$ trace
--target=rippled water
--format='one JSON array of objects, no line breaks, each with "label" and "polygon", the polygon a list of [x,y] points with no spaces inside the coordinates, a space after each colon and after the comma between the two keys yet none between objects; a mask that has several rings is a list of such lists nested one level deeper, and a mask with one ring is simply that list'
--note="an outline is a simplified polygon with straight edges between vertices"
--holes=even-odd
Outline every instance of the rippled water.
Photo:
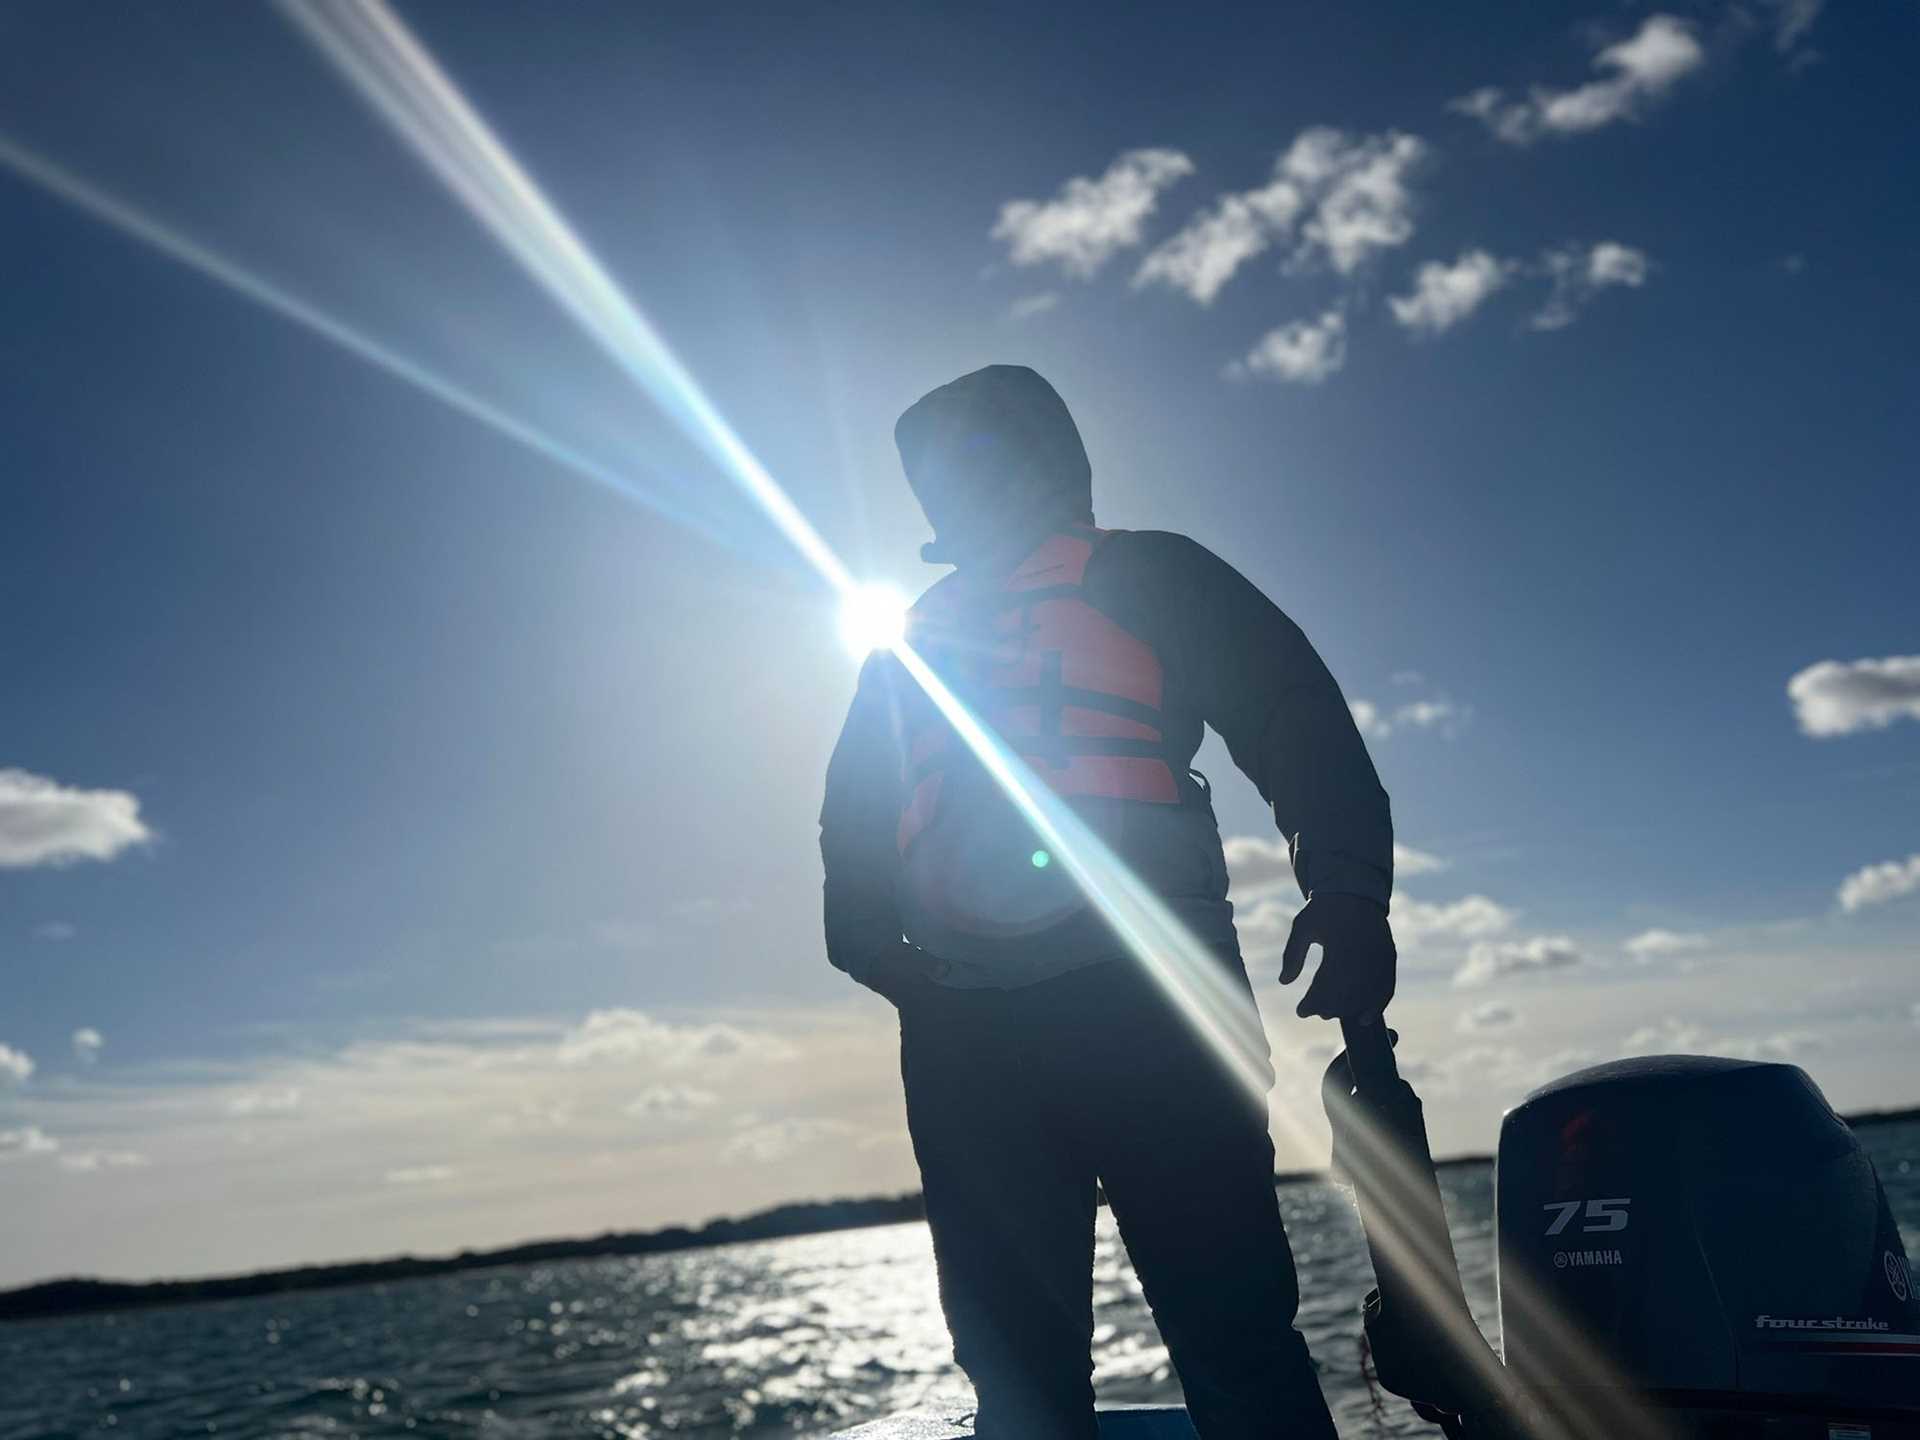
[{"label": "rippled water", "polygon": [[[910,1225],[628,1260],[578,1261],[273,1298],[0,1327],[0,1435],[456,1436],[763,1437],[822,1434],[868,1418],[966,1393],[948,1355],[925,1226]],[[1344,1194],[1322,1184],[1286,1185],[1280,1195],[1302,1273],[1302,1319],[1343,1435],[1435,1434],[1392,1397],[1372,1398],[1360,1372],[1356,1306],[1369,1278],[1360,1227]],[[1096,1257],[1096,1388],[1106,1401],[1177,1401],[1179,1391],[1112,1223],[1103,1211]],[[1479,1166],[1448,1170],[1442,1177],[1468,1292],[1482,1324],[1492,1332],[1491,1172]],[[1920,1124],[1863,1130],[1915,1254],[1920,1246]]]}]

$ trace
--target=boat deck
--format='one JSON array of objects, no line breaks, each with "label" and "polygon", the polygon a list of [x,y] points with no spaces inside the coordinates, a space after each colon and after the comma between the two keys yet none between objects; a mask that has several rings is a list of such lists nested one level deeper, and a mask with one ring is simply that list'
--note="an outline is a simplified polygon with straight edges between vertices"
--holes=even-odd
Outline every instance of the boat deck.
[{"label": "boat deck", "polygon": [[[872,1422],[838,1434],[832,1440],[966,1440],[974,1435],[971,1411],[946,1411],[930,1410],[907,1413]],[[1195,1433],[1183,1407],[1140,1406],[1136,1407],[1102,1407],[1098,1412],[1100,1440],[1195,1440]]]}]

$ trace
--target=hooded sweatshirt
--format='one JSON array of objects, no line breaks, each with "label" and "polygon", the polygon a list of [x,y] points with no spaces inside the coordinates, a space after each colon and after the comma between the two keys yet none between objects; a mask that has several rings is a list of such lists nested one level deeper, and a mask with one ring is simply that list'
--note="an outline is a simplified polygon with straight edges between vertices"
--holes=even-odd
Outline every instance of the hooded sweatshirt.
[{"label": "hooded sweatshirt", "polygon": [[[1190,538],[1163,532],[1113,532],[1101,538],[1085,568],[1080,598],[1153,651],[1161,664],[1164,756],[1182,788],[1180,805],[1128,805],[1125,816],[1091,816],[1125,862],[1201,940],[1228,954],[1237,949],[1224,855],[1207,785],[1189,769],[1206,727],[1212,726],[1273,810],[1303,894],[1345,891],[1388,904],[1393,879],[1390,806],[1340,688],[1297,626],[1238,572]],[[927,923],[907,894],[897,836],[907,796],[906,718],[920,700],[917,684],[891,653],[871,656],[829,765],[821,825],[829,961],[859,979],[876,956],[905,937],[939,959],[941,983],[962,988],[1014,988],[1121,955],[1124,948],[1090,907],[1032,934],[971,938]],[[935,554],[947,554],[944,525],[963,535],[961,576],[988,582],[1013,570],[1048,535],[1091,519],[1089,468],[1070,415],[1044,379],[1019,367],[993,367],[936,391],[903,416],[897,432],[906,469],[936,528]],[[965,502],[985,489],[1003,525],[990,546]]]}]

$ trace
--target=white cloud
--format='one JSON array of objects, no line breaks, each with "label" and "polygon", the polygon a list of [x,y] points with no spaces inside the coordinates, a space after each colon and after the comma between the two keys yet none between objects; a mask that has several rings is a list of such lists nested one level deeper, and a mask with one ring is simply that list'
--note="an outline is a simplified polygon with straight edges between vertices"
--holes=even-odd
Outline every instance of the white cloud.
[{"label": "white cloud", "polygon": [[9,1129],[0,1129],[0,1162],[34,1155],[56,1152],[60,1143],[33,1124],[22,1127]]},{"label": "white cloud", "polygon": [[1424,685],[1425,677],[1422,672],[1411,669],[1403,669],[1393,673],[1390,679],[1391,683],[1398,686],[1413,685]]},{"label": "white cloud", "polygon": [[77,927],[66,921],[46,921],[34,927],[32,934],[36,940],[58,943],[73,939],[77,933]]},{"label": "white cloud", "polygon": [[1645,106],[1663,97],[1678,81],[1705,63],[1705,52],[1688,21],[1660,13],[1647,18],[1632,37],[1600,49],[1591,64],[1603,77],[1564,91],[1535,85],[1525,99],[1509,99],[1499,87],[1483,87],[1453,102],[1449,108],[1481,121],[1497,138],[1509,144],[1524,145],[1543,137],[1565,137],[1586,133],[1638,116]]},{"label": "white cloud", "polygon": [[563,1064],[575,1065],[603,1061],[646,1061],[673,1068],[751,1053],[762,1058],[779,1058],[788,1052],[784,1043],[771,1036],[720,1023],[674,1025],[633,1009],[617,1008],[590,1012],[581,1024],[568,1030],[559,1042],[558,1057]]},{"label": "white cloud", "polygon": [[1410,726],[1423,729],[1444,726],[1451,721],[1463,720],[1466,716],[1466,710],[1448,699],[1416,701],[1398,708],[1394,716],[1394,724],[1398,726]]},{"label": "white cloud", "polygon": [[1825,659],[1793,675],[1786,686],[1803,733],[1823,738],[1888,727],[1898,719],[1920,719],[1920,654],[1843,662]]},{"label": "white cloud", "polygon": [[1213,208],[1194,217],[1177,233],[1150,252],[1132,278],[1135,289],[1159,282],[1183,291],[1200,304],[1208,305],[1243,263],[1268,249],[1276,235],[1289,232],[1303,200],[1293,182],[1278,178],[1262,189],[1221,197]]},{"label": "white cloud", "polygon": [[[1223,850],[1235,900],[1244,905],[1239,927],[1244,931],[1251,923],[1277,923],[1277,911],[1257,919],[1244,909],[1248,902],[1258,902],[1262,908],[1276,896],[1286,901],[1283,918],[1288,925],[1298,906],[1298,888],[1285,840],[1277,835],[1236,835],[1223,838]],[[1447,868],[1447,863],[1439,857],[1396,843],[1393,849],[1394,871],[1399,878],[1439,872]]]},{"label": "white cloud", "polygon": [[1655,928],[1640,933],[1627,940],[1623,947],[1627,953],[1640,960],[1650,960],[1657,957],[1703,949],[1711,943],[1706,935]]},{"label": "white cloud", "polygon": [[1172,286],[1205,306],[1245,263],[1284,241],[1296,241],[1289,263],[1300,267],[1324,257],[1342,276],[1351,273],[1377,251],[1405,244],[1414,231],[1410,176],[1427,154],[1419,138],[1397,132],[1355,137],[1330,126],[1304,129],[1275,161],[1269,180],[1254,189],[1224,195],[1149,253],[1132,278],[1135,289],[1157,283]]},{"label": "white cloud", "polygon": [[1235,835],[1223,839],[1223,849],[1233,892],[1238,898],[1296,886],[1295,878],[1285,841],[1278,836]]},{"label": "white cloud", "polygon": [[1021,297],[1012,302],[1009,311],[1010,318],[1017,320],[1028,319],[1051,310],[1057,306],[1061,298],[1057,291],[1047,291]]},{"label": "white cloud", "polygon": [[102,1170],[140,1168],[147,1166],[150,1162],[147,1156],[140,1152],[129,1150],[93,1150],[61,1154],[59,1164],[65,1169],[78,1172],[96,1172]]},{"label": "white cloud", "polygon": [[1683,1053],[1701,1048],[1705,1038],[1704,1032],[1698,1025],[1668,1017],[1658,1022],[1637,1028],[1621,1041],[1621,1053],[1626,1056],[1668,1053]]},{"label": "white cloud", "polygon": [[1457,1019],[1456,1028],[1463,1033],[1475,1033],[1508,1027],[1516,1023],[1519,1017],[1517,1012],[1509,1005],[1497,1001],[1487,1003],[1462,1012]]},{"label": "white cloud", "polygon": [[832,1118],[796,1118],[754,1125],[741,1131],[728,1141],[724,1151],[728,1158],[765,1164],[786,1159],[825,1141],[853,1135],[857,1127],[846,1121]]},{"label": "white cloud", "polygon": [[1580,964],[1583,958],[1577,946],[1567,936],[1537,936],[1524,941],[1479,941],[1470,948],[1466,961],[1454,975],[1453,984],[1459,988],[1483,985],[1503,976],[1536,973],[1550,969],[1567,968]]},{"label": "white cloud", "polygon": [[991,237],[1008,243],[1011,261],[1020,267],[1057,261],[1070,276],[1090,279],[1114,253],[1140,244],[1144,223],[1154,214],[1161,191],[1193,172],[1193,161],[1177,150],[1152,147],[1123,153],[1100,178],[1074,177],[1049,201],[1022,199],[1004,203]]},{"label": "white cloud", "polygon": [[1512,925],[1515,913],[1484,895],[1473,894],[1451,902],[1439,903],[1426,902],[1404,895],[1395,898],[1392,905],[1392,924],[1396,941],[1402,950],[1410,951],[1432,942],[1458,942],[1501,933]]},{"label": "white cloud", "polygon": [[1824,8],[1824,0],[1767,0],[1774,12],[1774,42],[1776,50],[1782,54],[1792,53],[1810,31]]},{"label": "white cloud", "polygon": [[1277,888],[1250,901],[1238,900],[1240,907],[1235,916],[1235,926],[1240,942],[1243,956],[1251,963],[1279,958],[1290,935],[1293,922],[1305,902],[1299,896],[1297,889],[1289,890]]},{"label": "white cloud", "polygon": [[1902,861],[1889,861],[1863,867],[1845,878],[1838,889],[1837,898],[1843,910],[1850,912],[1872,905],[1882,904],[1920,891],[1920,854],[1915,854]]},{"label": "white cloud", "polygon": [[1800,1055],[1826,1048],[1825,1038],[1804,1030],[1792,1030],[1754,1036],[1712,1036],[1697,1024],[1670,1016],[1636,1029],[1623,1039],[1620,1053],[1625,1056],[1691,1053],[1760,1061],[1790,1061]]},{"label": "white cloud", "polygon": [[1616,287],[1639,288],[1645,284],[1652,266],[1644,251],[1613,241],[1602,241],[1589,246],[1570,245],[1547,251],[1541,258],[1541,268],[1553,285],[1546,303],[1528,321],[1534,330],[1551,331],[1570,326],[1580,310],[1602,290]]},{"label": "white cloud", "polygon": [[434,1164],[404,1167],[388,1170],[384,1177],[386,1183],[397,1185],[430,1185],[442,1183],[456,1178],[458,1171],[450,1166]]},{"label": "white cloud", "polygon": [[31,1076],[36,1068],[33,1059],[24,1052],[0,1042],[0,1084],[8,1081],[23,1082]]},{"label": "white cloud", "polygon": [[682,1120],[695,1111],[715,1105],[719,1097],[710,1091],[684,1085],[663,1083],[648,1087],[625,1107],[626,1113],[641,1119]]},{"label": "white cloud", "polygon": [[1438,729],[1449,739],[1453,738],[1472,716],[1472,708],[1444,697],[1408,702],[1388,712],[1371,700],[1357,699],[1349,702],[1349,708],[1361,733],[1369,739],[1386,739],[1401,728]]},{"label": "white cloud", "polygon": [[104,1045],[104,1038],[98,1029],[91,1027],[80,1027],[73,1032],[71,1038],[72,1049],[76,1059],[85,1064],[92,1064],[97,1060]]},{"label": "white cloud", "polygon": [[1827,1049],[1825,1037],[1803,1030],[1779,1032],[1757,1037],[1731,1038],[1720,1041],[1715,1047],[1718,1053],[1749,1060],[1789,1062],[1802,1055]]},{"label": "white cloud", "polygon": [[88,790],[64,785],[17,768],[0,769],[0,868],[20,868],[85,860],[109,860],[131,846],[149,841],[152,834],[140,818],[138,799],[126,790]]},{"label": "white cloud", "polygon": [[1438,335],[1463,320],[1503,286],[1516,267],[1514,262],[1499,259],[1483,249],[1465,250],[1451,265],[1437,261],[1425,263],[1416,271],[1413,292],[1403,297],[1389,297],[1388,303],[1397,323],[1419,334]]},{"label": "white cloud", "polygon": [[1405,244],[1414,232],[1412,199],[1407,183],[1412,171],[1426,156],[1426,147],[1417,137],[1397,132],[1354,139],[1336,130],[1322,127],[1303,132],[1290,151],[1287,164],[1304,180],[1321,188],[1322,195],[1302,229],[1303,240],[1295,261],[1305,261],[1322,252],[1340,275],[1350,274],[1375,251]]},{"label": "white cloud", "polygon": [[1393,848],[1393,861],[1396,876],[1400,878],[1438,872],[1448,868],[1448,862],[1429,853],[1396,843]]},{"label": "white cloud", "polygon": [[[389,1253],[449,1250],[524,1236],[580,1234],[702,1220],[800,1198],[899,1192],[916,1183],[899,1116],[898,1028],[889,1008],[850,987],[840,1003],[818,1008],[672,1014],[678,1033],[722,1025],[752,1038],[773,1030],[786,1048],[776,1060],[754,1042],[717,1063],[677,1068],[682,1050],[565,1064],[559,1050],[585,1017],[507,1016],[478,1021],[370,1021],[346,1041],[330,1023],[288,1028],[279,1051],[97,1068],[0,1119],[0,1127],[37,1122],[65,1142],[59,1152],[138,1152],[152,1163],[135,1171],[103,1157],[91,1175],[24,1158],[0,1182],[0,1196],[26,1183],[0,1241],[0,1284],[22,1283],[57,1272],[212,1271]],[[847,1132],[803,1128],[740,1141],[735,1151],[800,1146],[777,1164],[747,1165],[727,1155],[737,1116],[758,1107],[753,1127],[800,1115],[847,1122]],[[717,1096],[672,1125],[635,1118],[626,1108],[654,1086],[681,1086]],[[456,1170],[452,1184],[383,1180],[389,1171]],[[300,1226],[287,1225],[287,1194],[313,1206]],[[47,1143],[15,1135],[4,1148],[17,1154]]]},{"label": "white cloud", "polygon": [[241,1117],[291,1113],[301,1106],[303,1097],[300,1088],[289,1086],[239,1092],[229,1097],[226,1107],[229,1114]]},{"label": "white cloud", "polygon": [[1316,319],[1296,321],[1268,332],[1257,342],[1247,357],[1226,367],[1229,378],[1241,379],[1254,376],[1301,384],[1318,384],[1343,367],[1346,359],[1346,321],[1339,309],[1329,309]]}]

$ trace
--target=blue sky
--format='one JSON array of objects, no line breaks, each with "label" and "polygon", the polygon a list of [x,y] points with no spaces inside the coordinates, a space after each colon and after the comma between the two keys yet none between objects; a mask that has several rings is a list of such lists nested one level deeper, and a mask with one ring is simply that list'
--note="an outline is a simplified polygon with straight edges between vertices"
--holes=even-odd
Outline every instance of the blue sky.
[{"label": "blue sky", "polygon": [[[1561,1068],[1642,1048],[1790,1056],[1846,1107],[1920,1101],[1920,600],[1914,580],[1916,327],[1912,6],[1532,4],[1474,13],[1281,6],[1266,14],[845,7],[829,16],[575,5],[536,28],[506,8],[422,4],[402,12],[850,566],[913,590],[934,579],[889,439],[893,417],[925,389],[991,360],[1032,364],[1059,386],[1086,434],[1104,523],[1188,531],[1258,580],[1315,638],[1370,732],[1402,838],[1400,1021],[1443,1149],[1489,1148],[1502,1106]],[[271,9],[203,7],[190,31],[157,12],[26,6],[0,23],[0,236],[6,561],[0,579],[0,1067],[0,1283],[60,1272],[183,1273],[691,1219],[788,1198],[910,1186],[887,1011],[824,964],[813,826],[823,764],[854,678],[826,593],[768,523],[575,328]],[[592,460],[596,484],[84,212],[23,173],[22,155],[96,186]],[[1270,984],[1291,904],[1258,799],[1210,743],[1246,938],[1284,1070],[1275,1101],[1283,1162],[1317,1160],[1311,1070],[1328,1043]]]}]

